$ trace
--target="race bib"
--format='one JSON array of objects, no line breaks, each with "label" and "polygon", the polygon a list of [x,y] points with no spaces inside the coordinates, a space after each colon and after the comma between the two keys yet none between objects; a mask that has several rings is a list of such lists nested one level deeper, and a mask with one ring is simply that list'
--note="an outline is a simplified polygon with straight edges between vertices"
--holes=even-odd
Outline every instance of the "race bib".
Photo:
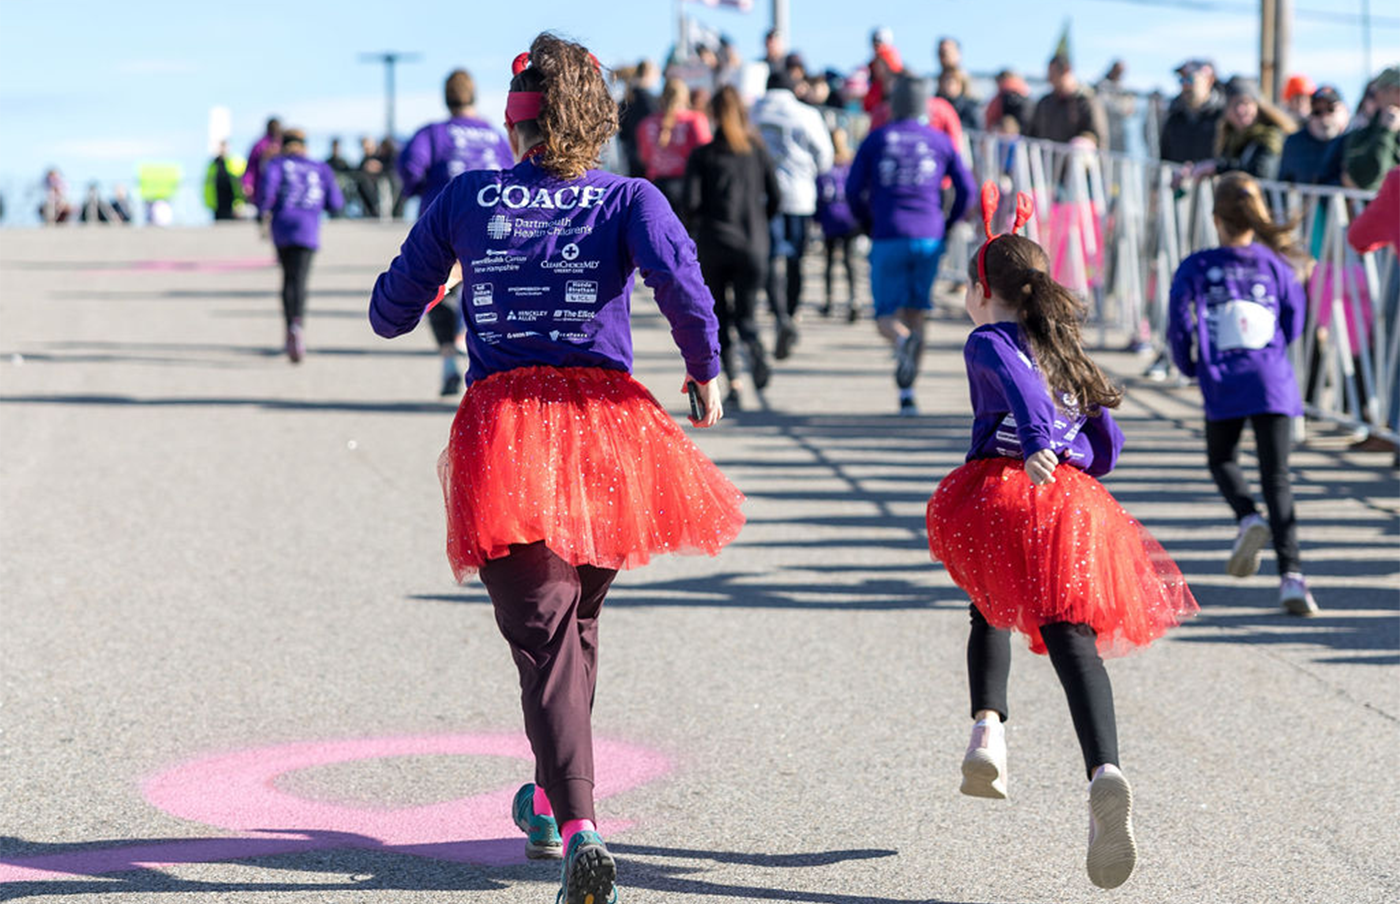
[{"label": "race bib", "polygon": [[1271,309],[1254,301],[1236,299],[1211,307],[1208,312],[1209,326],[1214,336],[1214,344],[1217,350],[1223,352],[1235,350],[1257,350],[1266,347],[1273,339],[1277,331],[1277,317]]}]

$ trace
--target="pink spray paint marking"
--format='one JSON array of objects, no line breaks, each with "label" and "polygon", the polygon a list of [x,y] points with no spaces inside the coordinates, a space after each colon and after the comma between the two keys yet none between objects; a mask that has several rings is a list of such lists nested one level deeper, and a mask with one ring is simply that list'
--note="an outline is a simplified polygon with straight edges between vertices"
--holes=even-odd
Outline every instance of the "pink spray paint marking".
[{"label": "pink spray paint marking", "polygon": [[[52,880],[67,875],[95,875],[187,863],[203,863],[330,849],[382,850],[447,861],[494,865],[523,862],[523,839],[508,817],[516,785],[470,797],[414,807],[380,808],[329,803],[297,797],[276,787],[278,777],[307,768],[386,757],[443,755],[510,757],[532,767],[533,757],[526,739],[519,735],[444,735],[298,743],[210,756],[186,763],[148,779],[142,786],[148,801],[172,816],[235,832],[233,837],[190,838],[114,848],[0,859],[0,883]],[[595,738],[596,797],[601,800],[669,774],[674,766],[663,754],[633,745]],[[632,823],[611,820],[599,826],[604,833],[626,830]]]}]

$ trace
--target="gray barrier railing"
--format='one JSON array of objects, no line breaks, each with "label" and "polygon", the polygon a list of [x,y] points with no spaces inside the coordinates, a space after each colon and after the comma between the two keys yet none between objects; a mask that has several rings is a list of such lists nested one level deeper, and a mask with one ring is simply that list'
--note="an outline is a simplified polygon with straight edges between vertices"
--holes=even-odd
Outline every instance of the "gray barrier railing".
[{"label": "gray barrier railing", "polygon": [[[965,151],[979,181],[998,179],[1005,196],[1024,190],[1035,199],[1037,214],[1028,226],[1028,235],[1047,248],[1055,277],[1087,300],[1101,343],[1111,330],[1121,330],[1164,351],[1169,290],[1174,272],[1185,256],[1218,243],[1212,217],[1213,179],[1190,180],[1178,165],[1032,139],[971,133]],[[1400,274],[1394,247],[1358,256],[1345,240],[1353,216],[1374,198],[1374,193],[1332,187],[1260,182],[1277,218],[1300,217],[1302,244],[1314,260],[1303,280],[1309,302],[1306,333],[1291,351],[1310,415],[1373,432],[1400,443],[1400,331],[1396,324]],[[977,239],[970,229],[952,230],[945,260],[951,276],[958,280]]]}]

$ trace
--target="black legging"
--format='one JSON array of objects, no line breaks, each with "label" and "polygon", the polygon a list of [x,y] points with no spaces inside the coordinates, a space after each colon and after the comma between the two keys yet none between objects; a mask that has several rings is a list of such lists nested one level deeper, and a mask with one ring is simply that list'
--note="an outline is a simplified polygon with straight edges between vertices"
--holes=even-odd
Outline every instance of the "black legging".
[{"label": "black legging", "polygon": [[428,311],[428,318],[435,340],[440,347],[454,345],[460,324],[457,306],[461,296],[461,285],[448,292],[438,304]]},{"label": "black legging", "polygon": [[849,293],[848,297],[850,305],[854,308],[856,295],[856,281],[853,263],[853,233],[842,236],[826,236],[825,241],[825,268],[824,272],[826,299],[826,304],[828,308],[832,305],[836,262],[838,253],[845,269]]},{"label": "black legging", "polygon": [[[1096,648],[1096,633],[1087,625],[1061,622],[1041,626],[1041,635],[1066,696],[1089,778],[1098,765],[1119,763],[1115,714],[1111,683]],[[1007,690],[1011,657],[1010,643],[1011,631],[993,628],[975,606],[970,606],[971,628],[967,648],[967,661],[972,714],[985,710],[998,712],[1004,722],[1008,717]]]},{"label": "black legging", "polygon": [[1248,417],[1205,422],[1205,431],[1209,468],[1221,493],[1239,520],[1259,511],[1238,462],[1238,449],[1245,420],[1249,421],[1255,436],[1260,472],[1260,484],[1268,512],[1280,574],[1300,571],[1301,565],[1296,533],[1296,522],[1288,466],[1288,459],[1291,446],[1291,417],[1280,414],[1257,414]]},{"label": "black legging", "polygon": [[753,357],[761,358],[764,353],[754,320],[754,310],[758,287],[762,283],[765,261],[748,252],[717,248],[700,248],[699,260],[704,280],[714,297],[716,314],[719,322],[719,341],[722,366],[727,379],[734,380],[741,372],[734,353],[733,332],[737,332],[740,339]]},{"label": "black legging", "polygon": [[305,311],[306,289],[311,261],[316,249],[295,245],[287,245],[277,247],[278,256],[283,272],[282,302],[285,321],[288,327],[302,319]]}]

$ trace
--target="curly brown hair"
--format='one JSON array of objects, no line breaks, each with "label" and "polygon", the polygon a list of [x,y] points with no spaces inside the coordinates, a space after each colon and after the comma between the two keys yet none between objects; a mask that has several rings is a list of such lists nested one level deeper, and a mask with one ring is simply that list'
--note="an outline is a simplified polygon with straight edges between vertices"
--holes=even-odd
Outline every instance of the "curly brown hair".
[{"label": "curly brown hair", "polygon": [[[1083,350],[1080,326],[1087,309],[1080,299],[1050,276],[1048,256],[1037,242],[1015,234],[1005,234],[992,239],[986,249],[985,271],[990,290],[1002,301],[1016,311],[1019,324],[1040,370],[1059,406],[1061,393],[1071,396],[1075,407],[1085,414],[1094,415],[1101,408],[1117,408],[1124,395]],[[968,265],[969,278],[975,285],[981,282],[975,253]]]},{"label": "curly brown hair", "polygon": [[586,47],[544,31],[530,44],[530,64],[512,79],[510,91],[537,91],[543,94],[540,116],[535,120],[515,123],[515,128],[523,144],[527,146],[543,142],[545,148],[539,159],[542,166],[561,178],[574,179],[600,164],[601,151],[618,129],[618,108],[608,91],[603,75]]}]

